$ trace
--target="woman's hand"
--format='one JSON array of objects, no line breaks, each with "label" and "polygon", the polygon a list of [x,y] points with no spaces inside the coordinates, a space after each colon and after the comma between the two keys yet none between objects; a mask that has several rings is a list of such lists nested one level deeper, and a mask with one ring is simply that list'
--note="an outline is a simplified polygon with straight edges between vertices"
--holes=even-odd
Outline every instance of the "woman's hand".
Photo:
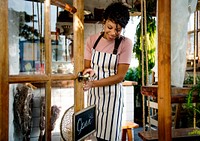
[{"label": "woman's hand", "polygon": [[95,76],[95,71],[93,69],[89,68],[87,70],[86,68],[83,72],[83,76],[84,75],[88,73],[90,76],[91,77]]},{"label": "woman's hand", "polygon": [[87,70],[86,68],[83,72],[83,75],[89,74],[90,79],[88,81],[84,81],[83,84],[83,90],[86,91],[93,87],[93,81],[95,78],[96,77],[95,72],[93,69],[89,68]]},{"label": "woman's hand", "polygon": [[86,91],[90,89],[91,87],[92,89],[93,83],[92,81],[84,81],[83,84],[83,90]]}]

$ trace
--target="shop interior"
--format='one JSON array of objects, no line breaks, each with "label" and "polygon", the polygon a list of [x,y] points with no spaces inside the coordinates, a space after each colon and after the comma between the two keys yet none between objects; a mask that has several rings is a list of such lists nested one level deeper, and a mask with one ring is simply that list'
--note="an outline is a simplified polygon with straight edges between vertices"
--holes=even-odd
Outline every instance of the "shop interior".
[{"label": "shop interior", "polygon": [[[2,17],[0,25],[2,50],[0,60],[1,69],[0,74],[0,140],[19,141],[74,141],[76,136],[75,131],[75,116],[89,110],[86,104],[87,98],[87,92],[83,91],[80,73],[84,67],[84,47],[86,39],[91,35],[102,31],[102,20],[101,16],[105,7],[114,1],[120,1],[118,0],[48,0],[22,0],[18,1],[10,0],[1,0],[0,16]],[[132,63],[123,83],[125,94],[125,101],[123,119],[123,124],[126,124],[122,130],[122,140],[134,141],[134,130],[139,127],[141,130],[137,133],[138,139],[146,141],[151,141],[160,140],[164,141],[175,140],[198,140],[200,136],[200,120],[199,103],[200,99],[199,90],[200,53],[199,46],[200,16],[199,12],[200,8],[200,1],[177,0],[119,0],[130,8],[130,21],[128,25],[124,30],[122,34],[132,39],[134,45]],[[93,140],[88,137],[95,131],[92,131],[82,136],[80,140]],[[123,134],[125,131],[125,138]]]}]

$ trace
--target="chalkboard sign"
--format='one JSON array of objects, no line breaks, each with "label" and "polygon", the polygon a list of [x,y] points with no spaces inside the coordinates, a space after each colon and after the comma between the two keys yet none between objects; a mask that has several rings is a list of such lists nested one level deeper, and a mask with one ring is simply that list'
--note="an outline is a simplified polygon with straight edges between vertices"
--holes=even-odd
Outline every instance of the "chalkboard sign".
[{"label": "chalkboard sign", "polygon": [[89,135],[93,133],[96,129],[96,107],[97,106],[93,105],[91,106],[90,106],[74,114],[73,121],[74,124],[73,125],[74,136],[72,137],[74,137],[74,141],[80,141],[85,138]]}]

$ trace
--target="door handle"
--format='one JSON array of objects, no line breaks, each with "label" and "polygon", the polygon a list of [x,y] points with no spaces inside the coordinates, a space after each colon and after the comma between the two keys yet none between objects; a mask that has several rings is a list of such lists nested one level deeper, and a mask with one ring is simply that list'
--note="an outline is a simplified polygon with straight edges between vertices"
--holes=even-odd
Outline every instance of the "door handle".
[{"label": "door handle", "polygon": [[85,81],[89,81],[90,77],[88,73],[84,75],[83,76],[83,72],[79,72],[78,75],[78,77],[77,78],[79,82]]}]

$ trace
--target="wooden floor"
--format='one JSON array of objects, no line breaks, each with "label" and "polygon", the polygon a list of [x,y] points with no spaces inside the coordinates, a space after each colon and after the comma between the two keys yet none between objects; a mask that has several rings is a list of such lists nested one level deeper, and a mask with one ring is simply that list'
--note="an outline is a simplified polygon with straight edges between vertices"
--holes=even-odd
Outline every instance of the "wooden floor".
[{"label": "wooden floor", "polygon": [[[188,128],[181,128],[179,129],[173,129],[172,132],[172,140],[175,141],[200,141],[200,134],[198,136],[197,134],[189,135],[189,133],[195,130],[197,131],[197,129],[199,134],[200,132],[200,129]],[[154,130],[150,130],[152,131],[144,131],[138,132],[138,136],[144,141],[158,141],[158,132]]]}]

